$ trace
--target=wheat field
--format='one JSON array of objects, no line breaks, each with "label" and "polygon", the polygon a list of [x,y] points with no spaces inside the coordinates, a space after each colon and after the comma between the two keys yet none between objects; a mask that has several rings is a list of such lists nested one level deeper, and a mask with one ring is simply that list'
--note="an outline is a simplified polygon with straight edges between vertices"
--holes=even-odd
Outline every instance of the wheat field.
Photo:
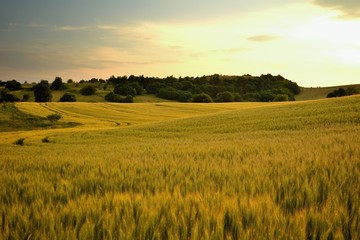
[{"label": "wheat field", "polygon": [[[44,117],[55,112],[63,116],[62,121],[76,122],[83,124],[73,128],[9,132],[1,133],[0,148],[0,239],[360,239],[360,96],[302,102],[272,103],[192,104],[168,103],[119,104],[99,103],[19,103],[15,106],[22,111]],[[12,143],[19,138],[26,139],[23,147]]]}]

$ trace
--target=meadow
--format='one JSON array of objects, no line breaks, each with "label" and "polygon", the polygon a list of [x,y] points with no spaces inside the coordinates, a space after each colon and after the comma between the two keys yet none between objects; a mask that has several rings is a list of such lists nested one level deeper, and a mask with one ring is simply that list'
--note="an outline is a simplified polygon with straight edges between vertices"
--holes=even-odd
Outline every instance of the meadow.
[{"label": "meadow", "polygon": [[[0,146],[0,239],[360,239],[360,95],[341,98],[299,102],[267,103],[233,103],[211,104],[151,103],[125,104],[97,103],[17,103],[16,107],[21,111],[43,117],[53,113],[61,113],[63,123],[74,122],[82,124],[71,128],[41,129],[1,132]],[[13,144],[18,138],[24,138],[24,147]]]}]

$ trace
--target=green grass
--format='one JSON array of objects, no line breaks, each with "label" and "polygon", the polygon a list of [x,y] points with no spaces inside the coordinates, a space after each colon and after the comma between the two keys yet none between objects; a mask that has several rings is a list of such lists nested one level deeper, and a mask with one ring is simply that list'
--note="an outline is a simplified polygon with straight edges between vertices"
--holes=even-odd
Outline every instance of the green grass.
[{"label": "green grass", "polygon": [[16,108],[14,104],[0,104],[0,132],[15,131],[26,130],[50,128],[56,128],[73,127],[79,124],[74,123],[64,122],[63,121],[57,122],[53,122],[49,120],[44,117],[40,117],[20,111]]},{"label": "green grass", "polygon": [[[220,239],[360,239],[360,96],[315,101],[282,103],[194,104],[166,103],[156,104],[92,104],[79,103],[69,104],[51,103],[46,109],[43,105],[26,103],[16,104],[20,108],[40,116],[55,111],[65,111],[64,119],[75,118],[84,125],[70,129],[31,131],[17,135],[16,140],[26,135],[26,145],[22,148],[4,140],[0,144],[0,239]],[[101,127],[99,122],[117,120],[121,123],[126,119],[132,125],[116,127],[110,124]],[[46,136],[50,143],[42,141]]]},{"label": "green grass", "polygon": [[[109,87],[105,90],[103,90],[103,88],[98,87],[97,91],[94,95],[86,96],[81,95],[80,92],[81,87],[77,87],[74,85],[70,88],[65,90],[59,91],[52,91],[52,102],[59,102],[60,98],[65,94],[63,93],[71,93],[75,95],[76,97],[77,102],[92,102],[90,103],[99,102],[108,102],[103,98],[113,89]],[[152,94],[145,94],[143,95],[139,95],[134,97],[134,102],[137,103],[144,103],[165,102],[174,102],[169,100],[159,98]],[[27,86],[28,87],[18,91],[13,91],[10,93],[16,96],[21,100],[22,99],[24,94],[28,94],[30,97],[29,102],[34,102],[35,100],[33,92],[29,90],[30,88],[31,87]]]}]

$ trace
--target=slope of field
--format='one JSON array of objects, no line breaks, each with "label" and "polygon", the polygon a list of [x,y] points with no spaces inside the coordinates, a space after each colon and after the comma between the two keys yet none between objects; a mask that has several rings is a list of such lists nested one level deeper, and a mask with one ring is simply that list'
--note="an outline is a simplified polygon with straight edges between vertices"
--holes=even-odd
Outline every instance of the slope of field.
[{"label": "slope of field", "polygon": [[307,88],[301,88],[301,93],[295,96],[296,101],[309,100],[313,100],[326,98],[329,93],[340,88],[344,88],[345,89],[351,87],[352,87],[359,90],[360,92],[360,84],[357,84],[353,85],[349,85],[339,86],[327,87]]},{"label": "slope of field", "polygon": [[48,130],[49,142],[45,143],[30,135],[38,135],[38,131],[28,132],[29,138],[25,146],[18,146],[5,142],[0,142],[0,239],[27,239],[201,239],[360,239],[360,96],[315,101],[269,104],[240,103],[236,104],[180,104],[176,103],[133,105],[98,104],[93,106],[78,103],[74,105],[54,103],[46,105],[23,103],[16,105],[21,109],[40,115],[55,111],[63,113],[65,121],[76,119],[85,125],[61,131]]}]

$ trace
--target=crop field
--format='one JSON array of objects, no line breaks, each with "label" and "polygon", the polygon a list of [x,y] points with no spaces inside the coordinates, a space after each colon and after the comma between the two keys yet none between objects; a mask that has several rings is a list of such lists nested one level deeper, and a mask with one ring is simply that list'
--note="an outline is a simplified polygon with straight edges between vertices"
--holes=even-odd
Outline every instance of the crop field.
[{"label": "crop field", "polygon": [[[303,102],[261,103],[187,104],[168,102],[162,103],[113,104],[109,103],[17,103],[16,107],[24,113],[42,117],[55,113],[62,114],[62,122],[79,123],[74,127],[1,132],[0,144],[0,239],[360,239],[360,96],[347,97]],[[25,140],[22,146],[14,144],[19,138]]]}]

